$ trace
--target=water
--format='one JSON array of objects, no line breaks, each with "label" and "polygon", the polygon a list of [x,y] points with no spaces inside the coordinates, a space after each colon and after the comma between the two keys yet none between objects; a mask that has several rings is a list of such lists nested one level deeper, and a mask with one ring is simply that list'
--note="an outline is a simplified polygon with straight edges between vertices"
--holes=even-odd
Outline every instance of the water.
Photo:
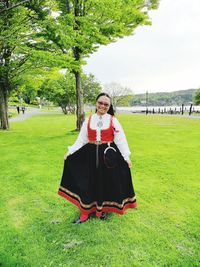
[{"label": "water", "polygon": [[[148,109],[148,111],[153,111],[153,108],[155,112],[158,112],[160,108],[160,113],[163,109],[163,111],[167,112],[171,110],[174,111],[178,111],[182,110],[182,107],[180,106],[149,106]],[[145,112],[146,110],[146,106],[134,106],[130,107],[117,107],[117,111],[121,111],[138,112]],[[192,109],[192,111],[199,111],[200,113],[200,106],[193,106]],[[189,112],[190,106],[188,105],[189,106],[184,106],[184,112]]]}]

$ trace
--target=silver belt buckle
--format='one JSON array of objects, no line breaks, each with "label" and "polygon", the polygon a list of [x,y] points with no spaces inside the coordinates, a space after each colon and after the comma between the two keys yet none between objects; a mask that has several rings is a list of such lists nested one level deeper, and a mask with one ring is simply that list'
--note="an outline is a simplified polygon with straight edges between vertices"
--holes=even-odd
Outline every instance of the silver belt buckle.
[{"label": "silver belt buckle", "polygon": [[101,141],[96,141],[96,144],[101,144]]}]

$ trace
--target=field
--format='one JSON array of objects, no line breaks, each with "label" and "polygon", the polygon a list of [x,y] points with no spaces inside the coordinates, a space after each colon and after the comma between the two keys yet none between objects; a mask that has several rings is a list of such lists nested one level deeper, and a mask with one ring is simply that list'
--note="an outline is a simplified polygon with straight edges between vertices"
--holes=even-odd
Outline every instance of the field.
[{"label": "field", "polygon": [[115,267],[128,266],[132,267],[165,266],[200,266],[199,244],[200,222],[200,210],[199,206],[200,188],[199,178],[200,174],[200,120],[169,116],[121,115],[117,116],[124,128],[132,153],[132,172],[135,190],[137,194],[138,208],[133,210],[128,210],[124,216],[113,214],[104,222],[94,218],[81,225],[74,225],[70,223],[79,216],[79,212],[76,207],[57,194],[63,167],[63,156],[68,145],[72,144],[78,135],[75,131],[75,116],[51,115],[35,116],[24,121],[12,123],[10,131],[0,133],[0,158],[1,214],[0,253],[0,266],[38,267],[49,266],[77,267],[82,266]]}]

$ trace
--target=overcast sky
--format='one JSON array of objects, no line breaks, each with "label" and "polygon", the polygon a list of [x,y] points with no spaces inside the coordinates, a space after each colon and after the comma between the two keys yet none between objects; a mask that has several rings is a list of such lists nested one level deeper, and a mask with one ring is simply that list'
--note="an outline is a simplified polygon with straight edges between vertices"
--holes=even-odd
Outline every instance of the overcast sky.
[{"label": "overcast sky", "polygon": [[97,52],[92,55],[87,61],[89,63],[83,68],[87,73],[92,72],[102,85],[112,82],[117,82],[124,86],[128,86],[134,93],[155,92],[163,92],[196,88],[200,87],[200,0],[162,0],[158,9],[149,13],[152,21],[152,26],[143,26],[136,29],[134,36],[130,36],[119,40],[115,43],[105,46],[101,46]]}]

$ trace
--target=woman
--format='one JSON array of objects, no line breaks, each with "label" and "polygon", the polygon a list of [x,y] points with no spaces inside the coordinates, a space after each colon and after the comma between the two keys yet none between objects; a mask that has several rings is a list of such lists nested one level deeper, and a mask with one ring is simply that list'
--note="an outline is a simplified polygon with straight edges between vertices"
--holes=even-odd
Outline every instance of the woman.
[{"label": "woman", "polygon": [[123,214],[127,208],[135,208],[137,205],[130,172],[131,162],[129,158],[130,152],[124,132],[118,120],[115,118],[110,96],[105,93],[100,93],[96,99],[96,113],[87,118],[84,122],[76,142],[68,149],[68,153],[64,155],[65,162],[63,174],[58,194],[64,197],[77,206],[81,212],[80,217],[73,223],[79,224],[88,220],[90,214],[94,213],[101,219],[107,219],[107,212],[114,212],[119,214]]}]

